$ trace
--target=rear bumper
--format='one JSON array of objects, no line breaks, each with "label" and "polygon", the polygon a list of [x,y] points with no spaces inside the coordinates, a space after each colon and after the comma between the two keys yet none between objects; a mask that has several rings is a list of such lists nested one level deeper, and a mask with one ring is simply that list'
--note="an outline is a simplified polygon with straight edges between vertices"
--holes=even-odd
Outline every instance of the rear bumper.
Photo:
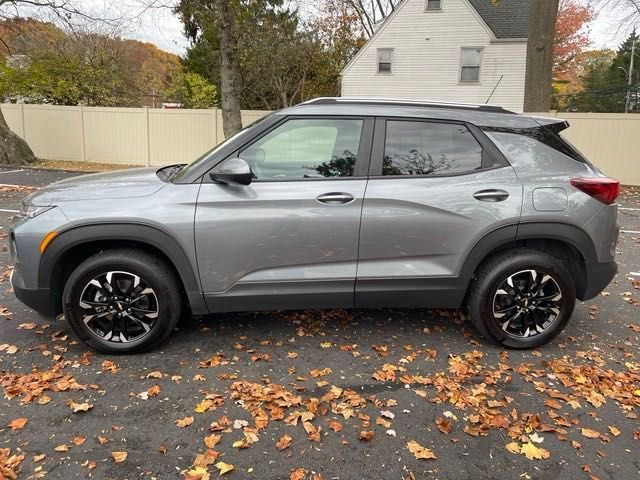
[{"label": "rear bumper", "polygon": [[55,317],[56,315],[51,300],[51,293],[49,289],[30,289],[24,287],[24,282],[21,276],[19,269],[15,268],[12,272],[10,281],[15,294],[19,301],[46,317]]},{"label": "rear bumper", "polygon": [[580,300],[586,301],[592,299],[605,289],[617,273],[617,265],[615,261],[600,263],[592,263],[585,265],[586,269],[586,280],[584,292]]}]

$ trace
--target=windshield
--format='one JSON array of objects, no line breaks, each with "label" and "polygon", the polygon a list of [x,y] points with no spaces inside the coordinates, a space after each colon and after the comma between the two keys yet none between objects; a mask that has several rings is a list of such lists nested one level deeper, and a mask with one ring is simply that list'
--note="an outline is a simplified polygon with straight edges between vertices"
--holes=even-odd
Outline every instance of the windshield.
[{"label": "windshield", "polygon": [[224,141],[205,153],[197,159],[183,168],[171,181],[179,183],[180,179],[195,169],[198,169],[202,163],[206,162],[210,157],[230,143],[251,130],[261,122],[271,115],[266,115],[247,126],[231,137],[225,140]]}]

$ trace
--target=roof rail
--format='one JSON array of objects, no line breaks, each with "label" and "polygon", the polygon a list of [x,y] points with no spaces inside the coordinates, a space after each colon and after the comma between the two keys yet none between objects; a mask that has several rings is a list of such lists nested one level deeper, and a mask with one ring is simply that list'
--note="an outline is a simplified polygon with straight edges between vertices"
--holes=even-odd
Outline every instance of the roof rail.
[{"label": "roof rail", "polygon": [[434,108],[465,109],[487,112],[514,114],[516,113],[499,106],[483,104],[476,104],[454,103],[425,101],[406,99],[376,98],[340,97],[320,97],[300,103],[303,105],[325,105],[348,104],[348,103],[357,104],[382,105],[380,104],[403,106],[418,106]]}]

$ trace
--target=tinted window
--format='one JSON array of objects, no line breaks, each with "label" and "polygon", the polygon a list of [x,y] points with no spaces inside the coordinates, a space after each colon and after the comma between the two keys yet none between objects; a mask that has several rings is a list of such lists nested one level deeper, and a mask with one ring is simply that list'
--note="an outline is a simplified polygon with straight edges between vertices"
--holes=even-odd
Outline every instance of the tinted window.
[{"label": "tinted window", "polygon": [[258,179],[295,179],[352,176],[359,146],[363,121],[355,119],[297,119],[287,121],[241,152],[239,156],[249,163]]},{"label": "tinted window", "polygon": [[482,147],[464,125],[408,121],[387,121],[385,151],[383,163],[383,175],[423,175],[454,174],[476,170],[482,168]]}]

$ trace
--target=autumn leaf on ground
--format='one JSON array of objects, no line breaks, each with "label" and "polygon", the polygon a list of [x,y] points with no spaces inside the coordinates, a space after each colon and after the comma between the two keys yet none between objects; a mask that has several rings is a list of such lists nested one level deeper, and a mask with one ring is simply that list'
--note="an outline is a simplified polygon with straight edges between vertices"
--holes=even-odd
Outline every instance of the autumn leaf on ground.
[{"label": "autumn leaf on ground", "polygon": [[521,453],[531,460],[536,459],[546,459],[550,457],[550,452],[542,448],[537,447],[534,443],[530,442],[526,442],[528,443],[522,445],[520,453]]},{"label": "autumn leaf on ground", "polygon": [[373,431],[361,431],[359,435],[359,439],[363,441],[369,441],[373,439],[375,434],[374,433]]},{"label": "autumn leaf on ground", "polygon": [[186,427],[194,423],[194,417],[185,417],[181,419],[179,419],[174,421],[177,427],[182,428]]},{"label": "autumn leaf on ground", "polygon": [[14,345],[5,344],[1,344],[3,345],[0,345],[0,352],[4,352],[8,354],[13,354],[17,353],[18,349],[18,347]]},{"label": "autumn leaf on ground", "polygon": [[94,406],[94,405],[87,402],[77,403],[76,402],[72,400],[68,400],[66,403],[71,409],[73,413],[86,412],[90,411]]},{"label": "autumn leaf on ground", "polygon": [[332,373],[332,369],[330,368],[325,368],[323,369],[314,369],[310,370],[310,374],[315,378],[328,375]]},{"label": "autumn leaf on ground", "polygon": [[201,466],[196,466],[185,472],[184,475],[183,480],[210,480],[210,476],[206,468]]},{"label": "autumn leaf on ground", "polygon": [[292,471],[289,478],[291,480],[303,480],[306,474],[306,470],[303,468],[297,468],[293,470]]},{"label": "autumn leaf on ground", "polygon": [[124,451],[115,451],[110,453],[115,463],[121,463],[125,461],[128,455],[128,453]]},{"label": "autumn leaf on ground", "polygon": [[54,451],[59,452],[65,452],[69,451],[69,447],[67,445],[63,444],[61,445],[59,445],[54,448]]},{"label": "autumn leaf on ground", "polygon": [[147,393],[149,397],[153,397],[157,396],[160,392],[161,390],[159,385],[152,385],[147,391]]},{"label": "autumn leaf on ground", "polygon": [[117,373],[118,369],[117,365],[113,362],[109,360],[104,360],[102,363],[102,370],[106,372],[109,372],[113,374]]},{"label": "autumn leaf on ground", "polygon": [[287,434],[283,434],[276,443],[276,446],[278,450],[283,450],[290,447],[291,445],[292,437]]},{"label": "autumn leaf on ground", "polygon": [[594,439],[595,438],[600,438],[601,434],[598,432],[594,430],[587,428],[582,428],[581,430],[581,434],[586,437]]},{"label": "autumn leaf on ground", "polygon": [[80,446],[85,443],[86,439],[86,437],[80,436],[75,436],[71,441],[74,445],[79,446]]},{"label": "autumn leaf on ground", "polygon": [[618,436],[621,434],[620,430],[617,428],[613,426],[608,426],[608,429],[611,434],[617,437]]},{"label": "autumn leaf on ground", "polygon": [[450,433],[451,429],[451,421],[442,417],[437,417],[435,422],[437,427],[439,431],[445,434],[446,434]]},{"label": "autumn leaf on ground", "polygon": [[205,446],[209,449],[212,449],[218,444],[222,437],[222,435],[217,435],[214,434],[207,436],[204,438],[204,442]]},{"label": "autumn leaf on ground", "polygon": [[13,420],[8,423],[8,427],[12,430],[20,430],[24,427],[27,422],[27,418],[18,418]]},{"label": "autumn leaf on ground", "polygon": [[328,427],[335,432],[338,432],[342,430],[342,425],[338,422],[334,420],[330,420],[328,423]]},{"label": "autumn leaf on ground", "polygon": [[221,476],[233,470],[234,466],[231,464],[226,463],[221,461],[214,465],[219,471]]},{"label": "autumn leaf on ground", "polygon": [[437,458],[431,450],[422,446],[417,442],[412,440],[412,441],[407,442],[406,446],[409,451],[414,455],[416,459],[435,459]]}]

